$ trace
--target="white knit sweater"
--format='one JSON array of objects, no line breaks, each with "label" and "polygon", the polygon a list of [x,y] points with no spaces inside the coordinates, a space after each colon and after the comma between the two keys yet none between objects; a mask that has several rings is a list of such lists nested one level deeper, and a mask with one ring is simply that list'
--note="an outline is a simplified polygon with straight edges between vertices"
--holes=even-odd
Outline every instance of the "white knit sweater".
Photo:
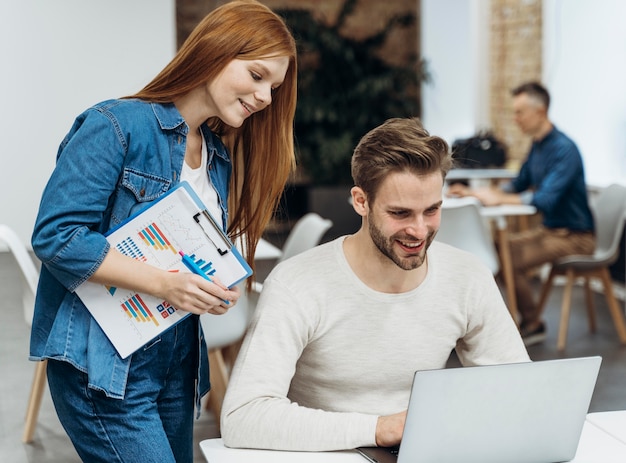
[{"label": "white knit sweater", "polygon": [[396,295],[374,291],[357,278],[350,268],[342,250],[343,237],[296,256],[278,265],[266,280],[253,322],[234,368],[223,407],[221,429],[225,445],[232,447],[317,451],[344,449],[375,445],[376,417],[402,411],[407,407],[413,376],[416,370],[443,368],[454,348],[464,366],[529,361],[529,357],[491,273],[475,256],[435,241],[428,251],[428,272],[424,281],[414,290]]}]

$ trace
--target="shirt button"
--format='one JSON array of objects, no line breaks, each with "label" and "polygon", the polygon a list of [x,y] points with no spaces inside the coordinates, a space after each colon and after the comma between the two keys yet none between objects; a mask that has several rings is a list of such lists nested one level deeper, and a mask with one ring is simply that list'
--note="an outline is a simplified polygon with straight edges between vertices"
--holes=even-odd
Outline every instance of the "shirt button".
[{"label": "shirt button", "polygon": [[142,188],[139,193],[140,195],[140,197],[144,197],[145,195],[145,188]]}]

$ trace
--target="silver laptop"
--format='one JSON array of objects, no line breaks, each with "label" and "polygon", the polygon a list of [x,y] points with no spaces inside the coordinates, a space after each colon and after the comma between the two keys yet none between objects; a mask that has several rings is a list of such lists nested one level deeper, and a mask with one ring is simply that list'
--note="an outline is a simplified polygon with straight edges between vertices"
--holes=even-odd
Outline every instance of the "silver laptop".
[{"label": "silver laptop", "polygon": [[567,461],[574,458],[601,364],[601,356],[552,360],[512,364],[419,371],[415,373],[402,442],[398,449],[376,448],[358,448],[359,452],[371,462],[384,463],[550,463]]}]

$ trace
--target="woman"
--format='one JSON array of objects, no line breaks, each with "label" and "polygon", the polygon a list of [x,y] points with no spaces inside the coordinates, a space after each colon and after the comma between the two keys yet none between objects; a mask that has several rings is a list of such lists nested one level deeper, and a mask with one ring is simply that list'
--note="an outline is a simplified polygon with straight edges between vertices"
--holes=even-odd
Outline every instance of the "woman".
[{"label": "woman", "polygon": [[[57,414],[82,459],[91,462],[191,462],[193,458],[193,410],[208,389],[207,353],[197,315],[205,313],[221,314],[236,303],[240,293],[190,273],[174,273],[154,268],[111,249],[103,235],[149,202],[157,199],[183,179],[193,184],[210,211],[232,238],[242,237],[251,267],[257,242],[269,220],[294,164],[293,123],[296,101],[296,45],[285,23],[266,7],[253,0],[231,2],[213,11],[198,25],[170,63],[145,88],[130,97],[98,103],[79,116],[58,150],[57,164],[44,191],[32,239],[33,250],[43,262],[31,338],[31,360],[48,359],[48,379]],[[86,280],[152,294],[193,314],[126,359],[121,358],[73,291]]]}]

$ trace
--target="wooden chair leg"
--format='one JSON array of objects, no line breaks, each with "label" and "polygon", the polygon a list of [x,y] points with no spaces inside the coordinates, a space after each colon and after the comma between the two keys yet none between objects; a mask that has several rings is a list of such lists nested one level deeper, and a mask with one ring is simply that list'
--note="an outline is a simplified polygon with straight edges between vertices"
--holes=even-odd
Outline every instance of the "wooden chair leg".
[{"label": "wooden chair leg", "polygon": [[621,310],[614,295],[611,277],[607,267],[604,267],[598,272],[604,286],[604,290],[609,309],[611,315],[621,343],[626,345],[626,327],[624,319],[624,315]]},{"label": "wooden chair leg", "polygon": [[549,295],[553,285],[553,281],[555,276],[555,272],[552,268],[543,286],[537,306],[537,309],[539,314],[543,313]]},{"label": "wooden chair leg", "polygon": [[562,305],[561,309],[560,322],[557,343],[557,349],[560,351],[564,350],[566,345],[568,328],[571,306],[571,300],[572,292],[575,276],[573,270],[569,269],[566,272],[567,281],[564,289]]},{"label": "wooden chair leg", "polygon": [[22,443],[28,443],[32,442],[35,429],[37,422],[47,375],[46,371],[47,361],[45,360],[37,363],[29,397],[24,430],[22,438]]},{"label": "wooden chair leg", "polygon": [[501,227],[498,227],[498,241],[501,263],[501,270],[505,283],[507,305],[514,322],[519,325],[519,315],[515,291],[513,267],[507,229],[505,225]]},{"label": "wooden chair leg", "polygon": [[590,284],[590,277],[586,276],[584,278],[584,285],[586,305],[589,326],[590,332],[595,333],[597,329],[597,326],[595,312],[595,308],[593,300],[593,296]]},{"label": "wooden chair leg", "polygon": [[211,409],[215,415],[218,432],[220,428],[220,421],[222,405],[228,382],[228,374],[222,353],[220,349],[209,350],[209,354],[211,389],[209,393],[207,404],[207,409]]},{"label": "wooden chair leg", "polygon": [[229,371],[231,371],[242,345],[243,337],[239,340],[234,342],[234,343],[227,346],[222,349],[222,353],[224,358],[224,361]]}]

